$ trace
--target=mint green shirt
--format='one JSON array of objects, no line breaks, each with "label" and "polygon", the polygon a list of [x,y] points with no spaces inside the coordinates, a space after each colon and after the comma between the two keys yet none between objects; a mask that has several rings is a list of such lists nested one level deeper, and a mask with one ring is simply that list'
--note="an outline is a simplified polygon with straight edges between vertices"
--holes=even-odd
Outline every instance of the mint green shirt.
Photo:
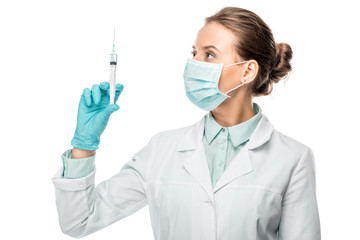
[{"label": "mint green shirt", "polygon": [[71,178],[71,179],[84,177],[91,173],[94,169],[95,165],[95,161],[96,153],[93,155],[86,158],[83,158],[71,159],[72,153],[72,149],[69,149],[63,153],[61,157],[63,165],[63,178]]},{"label": "mint green shirt", "polygon": [[234,158],[237,154],[249,140],[260,120],[262,116],[262,111],[259,105],[255,103],[253,103],[254,116],[246,121],[230,127],[224,127],[217,123],[210,111],[205,118],[205,126],[203,138],[203,142],[207,159],[210,175],[211,175],[212,185],[214,187],[216,183]]},{"label": "mint green shirt", "polygon": [[[250,119],[242,123],[229,127],[223,127],[217,123],[209,111],[205,118],[205,126],[203,138],[203,142],[207,159],[213,187],[219,179],[230,163],[243,146],[247,143],[256,127],[262,116],[262,111],[259,105],[255,103],[253,103],[254,116]],[[71,159],[72,149],[69,149],[63,153],[61,157],[63,164],[63,178],[71,178],[71,179],[84,177],[94,171],[96,153],[89,157],[85,158]]]}]

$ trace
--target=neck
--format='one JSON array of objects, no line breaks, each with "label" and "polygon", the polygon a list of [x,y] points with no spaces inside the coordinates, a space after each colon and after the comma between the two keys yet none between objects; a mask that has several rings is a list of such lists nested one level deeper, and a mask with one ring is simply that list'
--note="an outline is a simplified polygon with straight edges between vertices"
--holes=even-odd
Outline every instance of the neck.
[{"label": "neck", "polygon": [[230,127],[239,124],[248,120],[255,115],[253,108],[252,97],[245,97],[239,94],[235,96],[227,99],[215,109],[211,111],[214,118],[218,124],[224,127]]}]

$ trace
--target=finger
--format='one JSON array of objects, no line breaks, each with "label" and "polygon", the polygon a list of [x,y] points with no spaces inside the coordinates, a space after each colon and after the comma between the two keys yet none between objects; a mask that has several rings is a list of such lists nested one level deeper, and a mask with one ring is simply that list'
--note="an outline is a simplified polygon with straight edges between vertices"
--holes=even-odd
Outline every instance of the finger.
[{"label": "finger", "polygon": [[104,119],[108,119],[113,112],[117,111],[120,107],[116,104],[111,104],[107,106],[104,110],[103,115],[106,118]]},{"label": "finger", "polygon": [[88,107],[91,105],[91,93],[89,88],[85,88],[83,91],[83,95],[85,99],[85,101]]},{"label": "finger", "polygon": [[99,87],[100,87],[101,92],[104,96],[105,95],[107,94],[107,90],[108,90],[110,86],[109,82],[101,82]]},{"label": "finger", "polygon": [[116,91],[115,96],[117,96],[117,97],[122,93],[123,89],[124,88],[122,84],[118,83],[117,85],[116,83]]},{"label": "finger", "polygon": [[118,91],[122,92],[123,88],[124,88],[123,85],[124,84],[118,83],[116,85],[116,91]]},{"label": "finger", "polygon": [[94,84],[92,87],[92,98],[94,103],[97,104],[100,102],[101,98],[101,94],[100,89],[98,84]]},{"label": "finger", "polygon": [[124,87],[123,86],[123,85],[119,83],[119,84],[116,85],[117,90],[116,88],[115,99],[115,103],[116,103],[119,97],[122,92]]},{"label": "finger", "polygon": [[[119,83],[117,83],[116,86],[115,93],[116,91],[115,96],[117,95],[118,97],[120,93],[121,93],[123,89],[123,84]],[[110,90],[109,88],[106,93],[108,97],[109,96],[111,96],[109,94]]]}]

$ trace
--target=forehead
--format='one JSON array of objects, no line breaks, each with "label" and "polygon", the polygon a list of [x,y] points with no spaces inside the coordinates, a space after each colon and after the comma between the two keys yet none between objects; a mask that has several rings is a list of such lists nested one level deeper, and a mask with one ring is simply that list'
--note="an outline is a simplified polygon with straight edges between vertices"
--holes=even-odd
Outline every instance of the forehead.
[{"label": "forehead", "polygon": [[233,42],[234,36],[231,31],[224,27],[220,24],[215,22],[210,22],[212,23],[205,24],[198,32],[196,40],[194,44],[196,48],[196,49],[200,49],[202,46],[213,45],[217,48],[222,52],[231,52],[233,48]]}]

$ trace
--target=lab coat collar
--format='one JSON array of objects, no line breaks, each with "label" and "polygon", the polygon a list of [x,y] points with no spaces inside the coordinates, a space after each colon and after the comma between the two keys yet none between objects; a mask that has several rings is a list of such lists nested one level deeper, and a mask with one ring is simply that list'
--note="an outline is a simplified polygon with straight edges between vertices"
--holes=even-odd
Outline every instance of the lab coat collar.
[{"label": "lab coat collar", "polygon": [[[205,114],[199,121],[192,125],[182,138],[181,138],[177,147],[177,151],[184,151],[196,149],[202,144],[202,139],[204,132],[204,125],[205,119],[207,114]],[[264,113],[262,113],[261,118],[253,133],[248,142],[245,146],[247,146],[247,149],[252,149],[256,148],[260,146],[270,139],[273,130],[273,126]]]},{"label": "lab coat collar", "polygon": [[214,187],[212,187],[211,180],[202,139],[204,132],[204,122],[206,115],[203,116],[200,120],[190,127],[186,133],[181,138],[177,147],[177,151],[184,151],[195,150],[193,154],[183,160],[183,165],[186,169],[206,192],[211,200],[214,201],[214,193],[235,179],[244,175],[254,170],[248,150],[258,148],[269,140],[273,131],[273,126],[265,115],[264,113],[263,115],[249,140],[230,163],[227,168]]},{"label": "lab coat collar", "polygon": [[211,111],[208,112],[204,121],[205,131],[205,136],[209,144],[210,144],[223,128],[227,128],[229,132],[230,138],[234,147],[237,147],[245,142],[249,140],[254,130],[259,122],[261,118],[262,110],[259,105],[255,102],[253,102],[253,110],[255,114],[252,118],[248,119],[248,120],[230,127],[224,127],[219,124],[214,118]]}]

